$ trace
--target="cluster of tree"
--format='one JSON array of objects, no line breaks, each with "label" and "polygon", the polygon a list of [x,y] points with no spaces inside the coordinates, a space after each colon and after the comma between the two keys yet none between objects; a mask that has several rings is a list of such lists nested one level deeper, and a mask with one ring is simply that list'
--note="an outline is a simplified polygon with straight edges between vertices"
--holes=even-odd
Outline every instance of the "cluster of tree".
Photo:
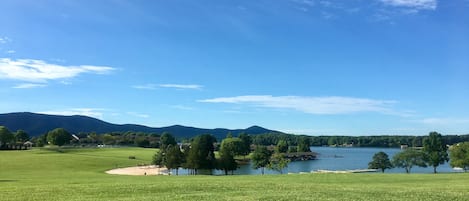
[{"label": "cluster of tree", "polygon": [[4,126],[0,126],[0,150],[11,149],[22,149],[25,147],[24,144],[25,142],[29,141],[30,138],[28,134],[24,131],[23,130],[19,130],[15,132],[11,132],[9,129]]},{"label": "cluster of tree", "polygon": [[463,142],[465,143],[461,143],[451,146],[450,149],[450,165],[453,167],[457,167],[462,168],[466,173],[469,169],[469,142]]},{"label": "cluster of tree", "polygon": [[62,146],[62,145],[69,144],[72,139],[72,137],[69,132],[62,128],[58,128],[51,131],[39,137],[34,138],[30,139],[29,135],[23,130],[19,130],[14,133],[10,132],[6,127],[0,125],[0,149],[23,149],[24,143],[30,140],[42,145],[47,144]]},{"label": "cluster of tree", "polygon": [[215,157],[216,138],[213,136],[208,134],[195,136],[188,145],[180,144],[179,146],[172,135],[166,133],[161,136],[161,143],[160,150],[155,155],[153,159],[153,164],[164,166],[170,170],[176,170],[176,176],[178,173],[178,169],[182,167],[188,169],[191,174],[198,174],[200,170],[209,170],[218,169],[223,170],[227,175],[229,171],[237,170],[238,164],[235,159],[235,156],[244,156],[250,153],[251,137],[246,134],[241,134],[238,138],[230,137],[223,140],[221,144],[218,158]]},{"label": "cluster of tree", "polygon": [[282,142],[277,146],[275,151],[270,150],[265,146],[260,145],[256,146],[251,158],[253,168],[255,169],[259,169],[260,168],[263,176],[264,172],[265,168],[277,171],[282,174],[284,169],[288,166],[289,160],[284,157],[283,153],[280,152]]},{"label": "cluster of tree", "polygon": [[[159,140],[160,135],[154,133],[150,133],[136,132],[129,131],[127,132],[114,132],[110,133],[98,134],[94,132],[88,133],[82,132],[74,135],[79,139],[72,138],[71,141],[65,144],[79,144],[84,146],[88,145],[92,145],[94,146],[98,144],[107,145],[132,146],[136,146],[150,148],[159,148],[160,144]],[[40,147],[48,144],[48,133],[35,137],[31,138],[31,142],[33,142],[35,146]]]},{"label": "cluster of tree", "polygon": [[31,138],[31,140],[37,147],[41,147],[45,145],[55,145],[60,146],[67,145],[71,143],[76,142],[74,138],[72,138],[72,135],[66,130],[62,128],[57,128],[53,130],[52,130],[45,134],[41,135],[40,136]]},{"label": "cluster of tree", "polygon": [[[159,151],[154,155],[153,164],[164,166],[170,170],[175,170],[177,176],[179,167],[188,169],[190,174],[198,174],[199,170],[211,170],[216,169],[224,171],[225,175],[237,169],[239,165],[236,156],[245,156],[250,154],[252,141],[251,136],[247,134],[241,134],[237,137],[233,137],[229,135],[221,142],[219,150],[219,156],[217,159],[215,156],[216,139],[211,135],[199,135],[192,139],[189,145],[177,144],[175,139],[169,134],[163,134],[161,137],[161,146]],[[286,159],[284,154],[288,151],[289,146],[285,140],[278,142],[276,147],[272,150],[265,146],[258,145],[252,154],[251,159],[253,164],[253,168],[257,169],[261,168],[262,174],[264,174],[264,169],[266,168],[277,171],[281,173],[287,166],[290,161]],[[310,152],[306,137],[298,146],[301,150]]]},{"label": "cluster of tree", "polygon": [[[265,145],[265,146],[277,144],[280,140],[285,140],[289,145],[296,146],[300,142],[302,138],[309,138],[309,146],[344,146],[367,147],[399,147],[402,145],[407,145],[413,147],[422,147],[425,136],[399,136],[395,135],[383,136],[312,136],[296,135],[280,133],[269,133],[265,134],[261,134],[253,136],[253,143],[257,145]],[[445,144],[454,144],[462,142],[469,141],[469,135],[447,135],[442,137],[442,139]]]},{"label": "cluster of tree", "polygon": [[436,132],[431,132],[428,137],[424,138],[423,143],[423,150],[417,150],[412,148],[408,148],[396,154],[391,161],[386,153],[383,152],[379,152],[374,155],[371,162],[369,164],[369,168],[376,169],[380,169],[383,173],[387,169],[395,167],[404,168],[406,173],[410,173],[413,166],[425,167],[429,166],[433,167],[434,173],[438,173],[436,170],[438,166],[443,164],[449,160],[447,150],[448,149],[441,134]]}]

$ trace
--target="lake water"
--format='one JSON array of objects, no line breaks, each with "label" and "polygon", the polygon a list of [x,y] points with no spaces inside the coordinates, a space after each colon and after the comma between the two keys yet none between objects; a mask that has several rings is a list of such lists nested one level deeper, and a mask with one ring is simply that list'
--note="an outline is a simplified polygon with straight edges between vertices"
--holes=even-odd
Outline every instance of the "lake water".
[{"label": "lake water", "polygon": [[[368,169],[368,163],[371,161],[374,154],[380,151],[387,153],[390,159],[397,153],[401,151],[401,149],[395,148],[359,148],[329,147],[311,147],[311,150],[319,154],[316,160],[291,162],[284,172],[294,173],[315,171],[320,169],[331,170],[341,170],[364,169]],[[260,170],[252,169],[250,165],[244,165],[234,172],[237,174],[261,174]],[[424,168],[418,167],[413,167],[410,173],[433,173],[433,168],[431,167]],[[440,172],[457,172],[451,168],[447,162],[443,165],[438,166],[437,171]],[[384,171],[390,173],[405,173],[404,168],[395,168]],[[265,170],[267,174],[278,174],[278,172]]]},{"label": "lake water", "polygon": [[[389,155],[390,160],[397,153],[402,150],[398,148],[360,148],[354,147],[350,148],[340,147],[311,147],[311,151],[318,153],[317,160],[303,161],[297,161],[289,163],[288,167],[282,173],[292,173],[309,172],[319,170],[343,170],[364,169],[368,169],[368,164],[372,159],[373,155],[378,152],[382,151]],[[242,165],[233,173],[238,175],[261,174],[261,169],[253,169],[249,163],[248,165]],[[433,168],[431,167],[424,168],[418,167],[413,167],[410,173],[433,173]],[[440,172],[458,172],[450,167],[449,163],[444,163],[446,164],[438,166],[437,171]],[[388,169],[384,172],[391,173],[405,173],[405,169],[401,168],[394,168],[392,169]],[[265,174],[279,174],[278,172],[265,169]],[[216,174],[224,174],[223,172],[218,170],[213,172]],[[181,169],[180,174],[187,174],[187,171]]]}]

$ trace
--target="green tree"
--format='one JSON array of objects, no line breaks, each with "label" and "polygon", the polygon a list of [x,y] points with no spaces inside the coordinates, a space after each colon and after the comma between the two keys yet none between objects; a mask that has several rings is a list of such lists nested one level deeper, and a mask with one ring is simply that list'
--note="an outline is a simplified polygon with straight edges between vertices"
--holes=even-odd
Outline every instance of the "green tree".
[{"label": "green tree", "polygon": [[97,133],[93,132],[91,133],[86,137],[89,138],[92,143],[100,143],[100,137]]},{"label": "green tree", "polygon": [[413,140],[412,138],[412,146],[415,147],[421,147],[422,145],[422,137],[418,136],[416,136],[416,138],[415,136]]},{"label": "green tree", "polygon": [[297,146],[289,146],[288,151],[288,153],[293,153],[298,151]]},{"label": "green tree", "polygon": [[153,156],[152,160],[152,164],[159,166],[164,166],[165,162],[165,154],[163,150],[161,149],[160,148],[154,156]]},{"label": "green tree", "polygon": [[237,138],[227,138],[223,140],[221,144],[221,148],[219,152],[220,156],[219,160],[218,158],[217,168],[224,171],[226,176],[227,175],[229,171],[233,171],[237,169],[238,168],[238,164],[236,162],[234,158],[234,156],[241,152],[239,148],[242,143],[241,139]]},{"label": "green tree", "polygon": [[37,137],[36,139],[36,143],[35,143],[37,147],[42,147],[47,144],[47,133],[43,134]]},{"label": "green tree", "polygon": [[106,135],[105,133],[102,137],[103,141],[103,143],[107,145],[114,144],[115,144],[115,137],[108,133]]},{"label": "green tree", "polygon": [[338,145],[338,137],[334,136],[330,136],[328,139],[328,145],[331,145],[329,146],[334,145]]},{"label": "green tree", "polygon": [[166,159],[164,163],[164,164],[168,170],[175,169],[176,173],[176,175],[178,175],[178,171],[179,169],[182,165],[184,161],[184,155],[182,151],[181,153],[180,147],[177,145],[168,145],[166,152]]},{"label": "green tree", "polygon": [[161,144],[160,148],[164,149],[168,146],[171,145],[175,145],[177,144],[176,139],[169,133],[165,132],[161,135],[160,140],[160,144]]},{"label": "green tree", "polygon": [[240,138],[234,137],[230,138],[226,138],[222,141],[221,145],[221,149],[224,149],[229,152],[232,156],[243,155],[243,153],[244,153],[242,148],[243,146],[243,142]]},{"label": "green tree", "polygon": [[214,153],[214,143],[216,142],[216,138],[209,134],[200,135],[195,137],[191,143],[191,147],[188,154],[187,158],[186,167],[193,169],[194,174],[197,174],[199,169],[203,169],[210,170],[215,169],[216,161]]},{"label": "green tree", "polygon": [[139,147],[149,147],[150,143],[150,141],[146,138],[148,137],[141,136],[136,138],[135,139],[134,144]]},{"label": "green tree", "polygon": [[0,126],[0,148],[2,148],[6,147],[6,145],[14,141],[14,135],[4,126]]},{"label": "green tree", "polygon": [[160,141],[161,145],[159,151],[153,156],[153,160],[152,163],[159,166],[164,166],[170,170],[173,169],[177,170],[176,171],[176,175],[178,175],[178,171],[181,166],[183,165],[185,157],[179,146],[177,144],[175,139],[172,135],[168,133],[165,133],[161,136]]},{"label": "green tree", "polygon": [[414,166],[427,167],[425,160],[425,156],[423,152],[409,148],[396,154],[393,158],[393,165],[396,167],[405,168],[406,172],[406,173],[410,173],[412,167]]},{"label": "green tree", "polygon": [[368,168],[373,169],[380,169],[384,174],[385,169],[389,169],[393,167],[391,162],[389,159],[388,155],[384,152],[383,153],[382,151],[375,154],[374,155],[371,162],[369,162],[368,167]]},{"label": "green tree", "polygon": [[434,173],[437,173],[436,168],[441,164],[443,164],[449,160],[447,151],[447,147],[443,140],[442,136],[440,133],[434,132],[430,132],[429,136],[423,140],[423,150],[427,157],[426,157],[428,165],[433,167]]},{"label": "green tree", "polygon": [[307,136],[303,136],[299,138],[298,145],[298,152],[311,152],[310,147],[310,138],[306,137]]},{"label": "green tree", "polygon": [[53,130],[49,132],[48,131],[47,138],[49,144],[61,146],[70,142],[71,138],[71,136],[69,132],[62,128],[57,128]]},{"label": "green tree", "polygon": [[23,143],[29,140],[30,138],[30,136],[23,130],[18,130],[15,134],[15,136],[14,136],[17,142],[19,142]]},{"label": "green tree", "polygon": [[266,146],[264,146],[258,145],[254,151],[251,158],[253,167],[254,169],[258,169],[261,168],[261,172],[263,176],[265,167],[267,167],[270,161],[270,158],[272,154],[272,152],[268,150]]},{"label": "green tree", "polygon": [[277,152],[282,153],[287,153],[288,151],[289,146],[288,145],[287,141],[283,140],[279,140],[276,147],[277,151]]},{"label": "green tree", "polygon": [[277,171],[281,174],[283,174],[283,170],[288,167],[290,160],[286,159],[283,155],[282,153],[277,153],[279,152],[275,153],[270,157],[269,162],[267,166],[267,168],[272,170]]},{"label": "green tree", "polygon": [[450,149],[450,163],[451,167],[456,167],[463,168],[463,169],[466,173],[468,169],[469,171],[469,142],[463,142],[465,143],[460,143],[456,145],[453,145]]},{"label": "green tree", "polygon": [[239,137],[242,141],[243,144],[241,149],[242,151],[242,155],[244,156],[248,155],[251,151],[251,149],[252,139],[250,135],[245,133],[241,133],[239,136]]}]

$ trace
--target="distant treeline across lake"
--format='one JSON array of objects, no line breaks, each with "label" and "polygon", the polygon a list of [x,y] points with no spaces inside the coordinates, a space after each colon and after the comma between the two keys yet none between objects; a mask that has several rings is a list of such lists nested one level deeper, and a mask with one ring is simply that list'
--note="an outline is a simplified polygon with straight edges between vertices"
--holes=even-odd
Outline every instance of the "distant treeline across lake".
[{"label": "distant treeline across lake", "polygon": [[[396,135],[374,136],[308,136],[274,133],[268,133],[253,136],[253,143],[261,145],[276,145],[279,140],[286,140],[289,145],[294,145],[301,140],[308,139],[310,146],[342,146],[365,147],[397,148],[398,148],[402,145],[407,145],[410,147],[421,147],[423,144],[423,139],[429,136],[404,136]],[[443,140],[448,146],[462,142],[469,141],[469,134],[463,135],[443,135]]]}]

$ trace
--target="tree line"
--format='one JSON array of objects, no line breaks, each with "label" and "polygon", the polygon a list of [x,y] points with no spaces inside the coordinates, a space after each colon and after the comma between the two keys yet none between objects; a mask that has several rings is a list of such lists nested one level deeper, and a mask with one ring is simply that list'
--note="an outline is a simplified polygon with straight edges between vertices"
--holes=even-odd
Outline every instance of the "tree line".
[{"label": "tree line", "polygon": [[369,164],[369,168],[375,169],[379,169],[383,172],[387,169],[396,167],[405,169],[406,173],[410,173],[413,166],[426,167],[432,167],[434,173],[437,173],[437,167],[449,161],[451,166],[461,168],[465,171],[469,170],[469,142],[458,143],[449,147],[449,156],[448,153],[448,147],[442,135],[437,132],[430,132],[428,136],[423,139],[423,149],[407,148],[393,156],[392,160],[390,160],[388,155],[383,152],[379,152],[374,155],[371,162]]},{"label": "tree line", "polygon": [[[374,136],[312,136],[298,135],[279,133],[266,133],[266,134],[253,135],[253,143],[259,145],[265,145],[265,146],[277,144],[280,140],[286,141],[289,145],[296,146],[300,142],[302,138],[308,138],[309,144],[311,146],[343,146],[366,147],[372,147],[395,148],[399,147],[402,145],[407,145],[411,147],[423,147],[423,141],[426,136],[402,136],[396,135]],[[445,144],[457,144],[457,143],[469,141],[469,134],[465,135],[448,135],[442,136],[442,139]]]},{"label": "tree line", "polygon": [[62,128],[57,128],[38,136],[30,137],[29,134],[22,130],[12,132],[7,128],[3,126],[0,126],[0,149],[21,149],[24,145],[25,142],[29,141],[36,147],[42,147],[49,144],[62,146],[65,145],[95,146],[99,144],[104,145],[134,146],[149,148],[159,148],[160,144],[160,135],[153,133],[134,132],[130,131],[126,132],[117,132],[98,134],[94,132],[88,133],[81,133],[73,134]]},{"label": "tree line", "polygon": [[[267,133],[263,134],[251,135],[252,144],[266,146],[275,145],[284,140],[290,146],[343,146],[366,147],[399,147],[402,145],[407,145],[413,147],[419,147],[423,146],[423,140],[426,136],[399,136],[395,135],[383,136],[313,136],[299,135],[280,133]],[[112,132],[99,134],[94,132],[87,132],[73,133],[80,139],[70,142],[83,145],[94,145],[99,144],[108,145],[131,146],[135,146],[151,148],[160,148],[159,137],[164,133],[149,133],[128,131],[126,132]],[[446,135],[441,137],[445,144],[456,144],[462,142],[469,141],[469,135]],[[30,138],[27,136],[28,140],[35,144],[33,146],[39,146],[47,145],[47,133]],[[0,142],[4,144],[15,144],[9,141],[15,139],[8,137]],[[191,138],[179,138],[178,141],[190,144]],[[22,135],[26,132],[20,130],[16,132],[21,131]],[[300,144],[305,142],[308,144]],[[223,139],[216,139],[221,141]]]},{"label": "tree line", "polygon": [[19,130],[15,132],[11,132],[9,129],[4,126],[0,126],[0,150],[19,149],[27,148],[25,147],[24,143],[30,139],[29,135],[24,131],[23,130]]}]

